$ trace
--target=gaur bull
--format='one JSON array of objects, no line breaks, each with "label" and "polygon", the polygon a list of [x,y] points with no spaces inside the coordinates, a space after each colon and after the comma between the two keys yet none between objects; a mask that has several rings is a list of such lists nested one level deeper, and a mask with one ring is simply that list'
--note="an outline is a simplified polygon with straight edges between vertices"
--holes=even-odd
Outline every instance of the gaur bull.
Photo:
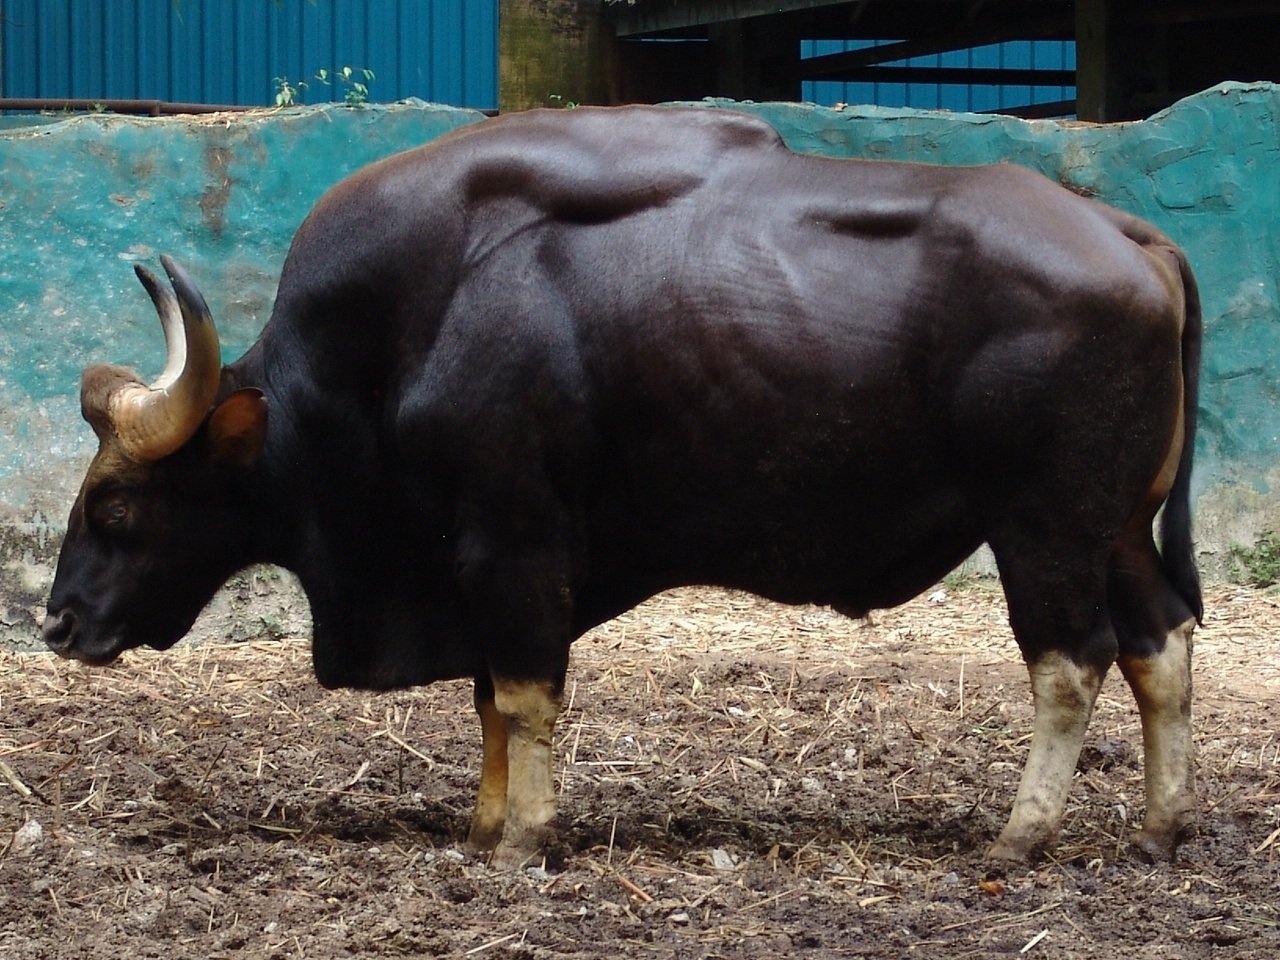
[{"label": "gaur bull", "polygon": [[1194,820],[1190,664],[1192,630],[1203,613],[1188,514],[1201,327],[1198,293],[1184,253],[1154,227],[1011,165],[959,168],[797,156],[762,120],[712,109],[586,109],[521,114],[481,123],[367,167],[328,191],[295,235],[269,323],[244,357],[224,368],[208,306],[184,268],[162,257],[170,287],[138,267],[168,337],[168,365],[152,385],[123,367],[95,365],[83,372],[82,411],[101,441],[69,518],[42,636],[57,654],[103,665],[135,646],[171,647],[229,575],[257,561],[295,570],[312,606],[314,669],[322,685],[386,689],[470,676],[483,736],[483,763],[469,841],[505,865],[526,861],[544,846],[555,818],[551,747],[573,639],[661,590],[683,584],[726,585],[787,603],[825,604],[852,615],[901,603],[930,586],[985,542],[999,567],[1013,631],[1030,673],[1035,716],[1026,769],[992,857],[1025,860],[1054,838],[1103,674],[1117,662],[1138,701],[1145,748],[1146,810],[1137,845],[1168,858]]}]

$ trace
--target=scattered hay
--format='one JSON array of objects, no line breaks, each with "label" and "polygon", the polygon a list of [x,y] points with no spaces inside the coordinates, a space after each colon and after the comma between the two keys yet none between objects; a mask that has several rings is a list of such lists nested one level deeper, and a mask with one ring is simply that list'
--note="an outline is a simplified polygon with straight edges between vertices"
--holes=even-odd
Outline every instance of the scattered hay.
[{"label": "scattered hay", "polygon": [[313,681],[305,640],[186,647],[163,654],[135,652],[114,667],[92,671],[42,655],[0,654],[0,954],[12,958],[101,956],[101,944],[142,957],[465,956],[527,957],[624,955],[769,957],[806,948],[859,957],[982,956],[1003,952],[1066,958],[1174,957],[1275,955],[1280,881],[1280,754],[1271,713],[1280,687],[1275,641],[1280,603],[1274,595],[1233,588],[1212,590],[1195,652],[1203,827],[1177,866],[1145,866],[1124,843],[1142,815],[1140,735],[1131,697],[1115,675],[1104,688],[1054,859],[1037,867],[991,875],[980,854],[1006,817],[1030,736],[1030,694],[997,590],[980,581],[854,623],[821,608],[784,609],[746,595],[695,589],[670,592],[594,632],[577,645],[557,752],[565,842],[548,869],[498,875],[460,850],[478,771],[478,733],[467,684],[452,683],[392,694],[321,690]]}]

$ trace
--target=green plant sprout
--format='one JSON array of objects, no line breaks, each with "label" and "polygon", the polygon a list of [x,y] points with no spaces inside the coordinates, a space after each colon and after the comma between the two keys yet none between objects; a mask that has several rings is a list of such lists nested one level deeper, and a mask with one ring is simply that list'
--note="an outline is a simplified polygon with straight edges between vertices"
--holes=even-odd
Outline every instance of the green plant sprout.
[{"label": "green plant sprout", "polygon": [[1238,581],[1257,587],[1266,587],[1280,582],[1280,539],[1274,531],[1268,529],[1261,532],[1257,537],[1252,547],[1232,546],[1228,552],[1229,574]]},{"label": "green plant sprout", "polygon": [[307,87],[306,81],[295,84],[291,83],[286,76],[272,78],[276,91],[274,100],[276,107],[285,107],[294,106],[301,102],[302,93]]},{"label": "green plant sprout", "polygon": [[344,90],[343,101],[347,106],[356,107],[364,105],[369,100],[369,86],[376,78],[374,71],[368,68],[355,69],[349,66],[343,66],[340,70],[332,74],[326,69],[319,70],[315,78],[326,85],[336,82]]}]

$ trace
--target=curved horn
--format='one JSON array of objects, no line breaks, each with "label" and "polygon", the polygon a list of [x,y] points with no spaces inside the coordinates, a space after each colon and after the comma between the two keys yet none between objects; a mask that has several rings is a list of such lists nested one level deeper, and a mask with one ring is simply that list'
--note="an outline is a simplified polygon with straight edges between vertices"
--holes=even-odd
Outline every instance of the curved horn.
[{"label": "curved horn", "polygon": [[106,402],[111,429],[129,457],[142,462],[155,461],[176,451],[194,435],[206,415],[218,389],[221,373],[220,346],[209,308],[194,283],[178,263],[166,255],[160,258],[173,287],[173,292],[163,286],[152,273],[138,264],[134,269],[157,309],[166,338],[167,362],[161,374],[150,387],[130,382],[114,389]]}]

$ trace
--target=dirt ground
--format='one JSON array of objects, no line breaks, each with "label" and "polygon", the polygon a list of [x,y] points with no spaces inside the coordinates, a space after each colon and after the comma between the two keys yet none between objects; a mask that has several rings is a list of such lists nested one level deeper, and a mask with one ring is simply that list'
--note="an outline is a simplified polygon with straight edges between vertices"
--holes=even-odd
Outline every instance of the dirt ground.
[{"label": "dirt ground", "polygon": [[0,653],[0,956],[13,960],[122,957],[191,960],[377,957],[812,957],[1243,958],[1280,956],[1280,659],[1280,596],[1231,587],[1211,590],[1195,656],[1201,828],[1173,866],[1144,863],[1124,840],[1142,816],[1140,734],[1131,696],[1114,671],[1103,691],[1052,860],[994,873],[981,856],[1006,817],[1030,736],[1030,694],[995,587],[982,581],[950,588],[859,624],[815,608],[780,608],[747,596],[695,589],[664,595],[579,642],[557,751],[564,844],[547,867],[500,874],[460,849],[480,763],[468,684],[445,684],[393,695],[322,691],[312,680],[305,641],[189,646],[164,654],[137,652],[97,672],[40,655]]}]

